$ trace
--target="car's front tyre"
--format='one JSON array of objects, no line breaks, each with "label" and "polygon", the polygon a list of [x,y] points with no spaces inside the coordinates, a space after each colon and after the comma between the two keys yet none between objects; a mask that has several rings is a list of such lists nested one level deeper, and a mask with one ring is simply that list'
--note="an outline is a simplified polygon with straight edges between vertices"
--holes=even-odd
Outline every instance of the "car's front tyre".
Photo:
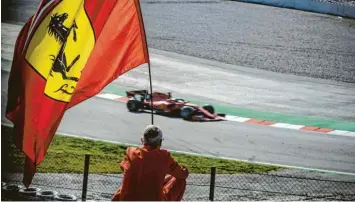
[{"label": "car's front tyre", "polygon": [[181,108],[180,115],[183,119],[190,119],[195,111],[196,110],[192,107],[189,106],[185,106]]}]

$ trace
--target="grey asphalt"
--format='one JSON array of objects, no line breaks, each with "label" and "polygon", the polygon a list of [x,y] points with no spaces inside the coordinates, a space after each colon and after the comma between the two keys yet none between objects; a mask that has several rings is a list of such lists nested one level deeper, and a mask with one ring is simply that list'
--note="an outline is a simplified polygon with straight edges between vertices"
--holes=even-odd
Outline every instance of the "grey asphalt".
[{"label": "grey asphalt", "polygon": [[[150,49],[150,54],[154,91],[172,92],[173,96],[202,101],[220,103],[231,106],[250,109],[300,115],[305,116],[320,117],[328,119],[351,121],[355,122],[355,84],[327,80],[275,73],[257,69],[238,66],[212,61],[154,49]],[[148,69],[145,65],[130,71],[111,83],[113,87],[122,88],[148,89]],[[2,23],[2,69],[10,69],[15,41],[21,26],[7,23]]]},{"label": "grey asphalt", "polygon": [[[300,75],[316,78],[322,78],[355,83],[355,20],[326,15],[274,7],[221,0],[191,1],[161,0],[141,0],[142,9],[148,40],[148,46],[156,49],[220,61],[226,63],[284,73]],[[2,4],[2,20],[9,20],[23,22],[33,13],[39,0],[4,0]]]},{"label": "grey asphalt", "polygon": [[[187,99],[223,104],[235,107],[288,114],[293,114],[302,116],[319,117],[328,119],[350,121],[355,123],[355,84],[342,82],[276,73],[262,70],[226,64],[159,50],[150,50],[153,85],[153,91],[172,92],[174,97],[181,97]],[[143,66],[130,71],[123,75],[113,82],[112,85],[119,88],[126,87],[130,87],[136,89],[148,89],[148,82],[147,78],[148,68]]]},{"label": "grey asphalt", "polygon": [[[157,125],[161,126],[165,136],[164,146],[169,149],[236,158],[246,160],[267,162],[280,164],[348,172],[355,172],[355,143],[354,138],[347,137],[329,136],[321,134],[302,132],[284,129],[276,129],[271,127],[253,126],[241,123],[231,122],[207,123],[193,123],[178,119],[155,116],[155,121]],[[71,110],[66,114],[60,127],[60,131],[71,134],[136,144],[140,144],[140,139],[144,126],[150,124],[150,118],[149,114],[138,114],[128,113],[124,104],[98,98],[94,98]],[[90,117],[90,119],[83,118]]]},{"label": "grey asphalt", "polygon": [[[170,118],[159,116],[155,116],[155,123],[161,127],[165,135],[164,147],[168,149],[235,158],[239,159],[313,168],[355,173],[355,142],[353,137],[335,136],[277,128],[233,122],[223,122],[203,123],[189,122],[179,119]],[[58,132],[66,133],[106,140],[117,141],[132,144],[140,144],[140,137],[144,127],[150,123],[150,114],[145,113],[141,114],[129,113],[126,108],[125,104],[100,98],[92,98],[67,111],[60,125]],[[7,97],[6,89],[7,89],[6,72],[2,71],[2,95],[2,122],[6,122],[4,115]]]},{"label": "grey asphalt", "polygon": [[200,1],[203,3],[191,3],[194,1],[187,1],[171,3],[158,2],[162,3],[151,3],[141,4],[147,29],[148,45],[154,48],[209,59],[215,60],[237,65],[299,75],[321,78],[333,79],[342,81],[355,82],[355,20],[340,19],[336,17],[280,8],[229,1]]},{"label": "grey asphalt", "polygon": [[[249,125],[233,122],[205,123],[192,123],[177,119],[156,116],[156,123],[162,127],[166,135],[165,147],[171,149],[243,159],[253,161],[259,161],[314,168],[350,172],[355,172],[355,142],[353,137],[329,136],[321,134],[260,126]],[[60,127],[59,131],[72,134],[135,144],[139,144],[139,138],[144,126],[150,123],[150,116],[146,114],[136,114],[128,113],[123,104],[98,98],[94,98],[81,104],[67,112]],[[353,85],[335,82],[325,83],[322,79],[312,83],[310,78],[307,85],[302,88],[306,89],[319,83],[318,87],[324,85],[323,89],[328,89],[335,94],[341,89],[340,94],[345,94],[344,99],[351,107],[351,94]],[[4,46],[2,57],[2,65],[10,64],[10,59],[5,59],[11,51],[11,44],[15,38],[9,37],[1,41],[9,46]],[[6,122],[3,115],[5,110],[7,89],[6,84],[6,72],[2,71],[2,122]],[[292,76],[282,79],[282,75],[277,76],[272,75],[268,82],[275,82],[282,88],[285,83]],[[229,71],[246,72],[246,76],[241,74],[240,78],[245,77],[244,81],[254,81],[254,79],[247,76],[254,74],[252,70],[239,68]],[[253,84],[248,83],[244,93],[248,93],[256,86],[263,86],[264,82]],[[201,4],[201,6],[215,5],[219,6],[233,3],[231,2]],[[259,75],[259,78],[266,77],[271,74],[258,70],[255,75]],[[168,4],[156,2],[158,3],[146,3],[145,6],[156,5],[173,5],[177,3]],[[309,91],[309,95],[318,93],[318,88]],[[341,110],[345,115],[347,110],[354,110],[350,107]],[[343,105],[343,102],[325,107],[332,108],[337,105]],[[330,103],[334,100],[338,103],[338,99],[330,99],[326,102]],[[276,99],[271,96],[269,104]],[[312,16],[312,18],[317,19],[313,14],[303,14]],[[194,4],[186,2],[193,9]],[[216,92],[218,88],[213,88],[211,92]],[[280,96],[287,96],[279,92]],[[316,95],[313,99],[320,99]],[[227,70],[222,73],[229,74]],[[182,34],[186,37],[190,34]],[[324,57],[324,61],[330,57]],[[268,91],[273,92],[276,88]],[[199,90],[206,91],[207,88]],[[304,85],[303,82],[297,85]],[[348,41],[348,45],[353,43]],[[233,80],[238,80],[236,76]],[[297,11],[288,11],[292,13]],[[332,96],[332,93],[326,96]]]}]

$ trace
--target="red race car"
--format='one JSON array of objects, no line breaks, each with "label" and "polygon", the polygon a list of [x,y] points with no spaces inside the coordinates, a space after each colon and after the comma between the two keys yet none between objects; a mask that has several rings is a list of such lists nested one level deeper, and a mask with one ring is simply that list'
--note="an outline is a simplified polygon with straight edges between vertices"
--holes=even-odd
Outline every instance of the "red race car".
[{"label": "red race car", "polygon": [[[186,120],[203,121],[220,121],[225,120],[225,114],[215,114],[215,111],[212,105],[199,106],[188,102],[183,99],[177,99],[172,97],[171,93],[152,92],[154,93],[149,95],[147,90],[136,90],[134,91],[126,91],[126,94],[129,99],[127,103],[127,109],[131,112],[136,112],[142,110],[149,110],[153,109],[154,113],[170,116],[177,117],[181,117]],[[151,103],[151,99],[153,99],[153,106]]]}]

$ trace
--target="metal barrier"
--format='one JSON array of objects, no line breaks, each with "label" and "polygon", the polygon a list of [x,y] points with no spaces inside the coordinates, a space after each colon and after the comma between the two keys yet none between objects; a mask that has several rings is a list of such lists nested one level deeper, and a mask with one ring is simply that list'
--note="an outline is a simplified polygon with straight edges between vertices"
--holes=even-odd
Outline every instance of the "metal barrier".
[{"label": "metal barrier", "polygon": [[[333,0],[334,1],[324,0],[232,0],[234,1],[238,1],[248,3],[253,3],[266,5],[285,8],[290,8],[300,10],[313,12],[327,14],[334,15],[351,18],[355,18],[355,7],[351,4],[347,4],[338,2]],[[332,2],[334,3],[329,3]]]}]

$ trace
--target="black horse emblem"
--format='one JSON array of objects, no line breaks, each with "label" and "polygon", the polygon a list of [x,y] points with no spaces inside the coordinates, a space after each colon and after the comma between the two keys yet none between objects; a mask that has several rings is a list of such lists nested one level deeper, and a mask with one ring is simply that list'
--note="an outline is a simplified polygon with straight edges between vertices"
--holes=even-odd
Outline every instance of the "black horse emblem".
[{"label": "black horse emblem", "polygon": [[77,55],[74,60],[69,64],[71,65],[67,65],[67,61],[65,52],[64,52],[67,42],[68,38],[70,34],[71,30],[73,30],[73,39],[75,42],[77,41],[76,30],[78,27],[75,21],[74,21],[73,25],[69,28],[65,27],[62,23],[68,18],[68,14],[66,13],[59,15],[56,12],[53,16],[52,14],[48,27],[48,33],[50,36],[54,36],[54,37],[58,43],[59,42],[62,46],[56,58],[54,55],[50,55],[51,59],[53,62],[52,68],[50,73],[51,77],[53,71],[61,74],[63,79],[66,80],[72,80],[77,82],[80,79],[76,77],[68,77],[67,74],[73,66],[79,59],[81,55]]}]

